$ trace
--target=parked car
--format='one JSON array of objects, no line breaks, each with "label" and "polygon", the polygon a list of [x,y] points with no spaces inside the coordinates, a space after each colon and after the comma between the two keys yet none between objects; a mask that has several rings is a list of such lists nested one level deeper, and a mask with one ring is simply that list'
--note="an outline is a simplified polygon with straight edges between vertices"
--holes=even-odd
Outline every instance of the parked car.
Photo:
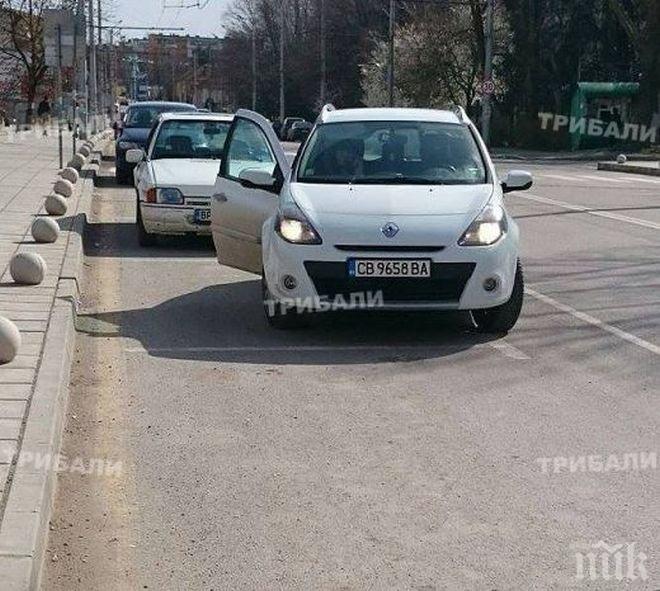
[{"label": "parked car", "polygon": [[284,141],[287,141],[289,132],[294,123],[301,121],[304,121],[304,119],[299,117],[289,117],[285,118],[280,129],[279,138]]},{"label": "parked car", "polygon": [[477,327],[484,332],[507,333],[515,324],[522,308],[524,286],[519,254],[519,230],[502,203],[505,192],[531,188],[532,174],[514,170],[500,181],[482,138],[463,110],[447,111],[412,109],[361,109],[339,110],[325,108],[292,170],[285,153],[266,118],[244,109],[236,114],[228,139],[212,203],[212,231],[219,263],[262,275],[263,306],[270,325],[283,328],[297,326],[308,320],[304,310],[324,311],[339,303],[341,308],[404,310],[431,312],[441,310],[469,310]]},{"label": "parked car", "polygon": [[307,121],[296,121],[291,127],[288,133],[288,140],[294,142],[301,142],[305,140],[309,135],[314,125]]},{"label": "parked car", "polygon": [[128,162],[136,165],[134,177],[137,194],[136,225],[138,240],[141,246],[155,245],[157,235],[192,234],[210,234],[210,203],[223,154],[225,141],[234,115],[206,113],[170,113],[159,116],[147,150],[131,149],[126,156]]},{"label": "parked car", "polygon": [[126,152],[131,149],[146,149],[151,131],[160,114],[167,112],[173,112],[196,111],[194,105],[184,103],[164,102],[143,102],[141,103],[134,103],[129,106],[122,123],[120,132],[116,140],[116,179],[119,184],[131,184],[133,179],[132,173],[134,166],[126,161]]}]

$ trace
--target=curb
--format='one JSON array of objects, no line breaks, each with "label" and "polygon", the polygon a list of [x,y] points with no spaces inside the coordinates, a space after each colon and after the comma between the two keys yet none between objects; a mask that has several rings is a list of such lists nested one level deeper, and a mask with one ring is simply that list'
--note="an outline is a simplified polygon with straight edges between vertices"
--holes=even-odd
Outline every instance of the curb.
[{"label": "curb", "polygon": [[650,176],[660,176],[660,168],[655,168],[640,166],[607,162],[598,162],[598,170],[641,175]]},{"label": "curb", "polygon": [[[46,333],[45,340],[19,452],[2,521],[0,540],[0,567],[2,591],[29,591],[39,589],[48,538],[49,527],[57,478],[57,467],[68,400],[70,372],[75,348],[75,320],[80,292],[79,280],[83,267],[83,235],[94,190],[94,178],[98,170],[96,149],[85,168],[92,171],[91,175],[80,179],[81,188],[72,220],[67,228],[68,235],[54,301]],[[35,458],[49,458],[45,468]]]}]

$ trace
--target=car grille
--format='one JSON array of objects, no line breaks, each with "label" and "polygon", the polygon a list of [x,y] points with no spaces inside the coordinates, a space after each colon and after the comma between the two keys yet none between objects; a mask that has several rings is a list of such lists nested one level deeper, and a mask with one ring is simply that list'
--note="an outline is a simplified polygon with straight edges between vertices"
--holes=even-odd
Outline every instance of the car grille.
[{"label": "car grille", "polygon": [[350,294],[382,292],[384,303],[409,302],[431,302],[458,303],[466,286],[476,267],[476,263],[432,263],[431,278],[362,278],[348,277],[347,262],[323,262],[307,261],[304,265],[319,295],[333,299],[339,295],[349,299]]}]

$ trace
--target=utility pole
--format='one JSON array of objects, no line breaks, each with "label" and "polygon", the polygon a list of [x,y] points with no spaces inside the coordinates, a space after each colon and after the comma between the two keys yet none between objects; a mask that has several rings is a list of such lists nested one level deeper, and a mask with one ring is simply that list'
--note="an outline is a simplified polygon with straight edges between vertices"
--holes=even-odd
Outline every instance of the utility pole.
[{"label": "utility pole", "polygon": [[97,113],[97,97],[98,99],[96,48],[96,38],[94,32],[95,21],[94,18],[94,0],[88,0],[89,22],[89,36],[90,40],[89,55],[90,62],[89,69],[89,79],[88,92],[89,110],[94,118],[93,119],[92,130],[94,134],[97,130],[95,117]]},{"label": "utility pole", "polygon": [[97,104],[102,115],[104,111],[106,86],[105,81],[105,69],[103,56],[102,21],[102,0],[98,0],[97,7],[98,43],[98,59],[99,63],[98,68],[99,73],[98,78],[98,97]]},{"label": "utility pole", "polygon": [[79,88],[78,81],[79,70],[78,69],[78,44],[79,30],[80,8],[80,0],[77,4],[74,19],[73,59],[73,112],[72,116],[73,124],[72,142],[73,154],[75,155],[77,151],[77,145],[78,125],[77,121],[78,111],[78,92]]},{"label": "utility pole", "polygon": [[494,0],[487,0],[485,31],[485,55],[484,78],[482,86],[482,137],[487,146],[490,144],[490,137],[492,110],[492,96],[493,86],[492,82],[493,66],[494,23]]},{"label": "utility pole", "polygon": [[320,32],[321,38],[320,42],[321,64],[320,99],[321,105],[326,105],[327,87],[327,69],[326,26],[325,0],[320,0]]},{"label": "utility pole", "polygon": [[280,95],[279,99],[280,105],[280,121],[283,122],[286,116],[285,99],[285,78],[284,74],[285,66],[285,27],[286,23],[285,18],[285,0],[281,0],[280,12],[280,48],[279,65],[280,87]]},{"label": "utility pole", "polygon": [[252,87],[252,110],[256,112],[257,102],[257,66],[256,43],[256,20],[253,12],[252,17],[252,27],[251,50],[252,54],[251,59]]},{"label": "utility pole", "polygon": [[59,158],[59,165],[60,169],[64,168],[63,145],[63,137],[62,120],[64,107],[63,102],[63,92],[62,69],[63,65],[62,46],[62,28],[59,23],[57,26],[58,61],[57,80],[58,104],[58,136]]},{"label": "utility pole", "polygon": [[390,0],[389,19],[389,71],[388,75],[389,97],[389,106],[394,108],[395,102],[395,44],[396,22],[396,0]]},{"label": "utility pole", "polygon": [[198,96],[198,69],[197,48],[193,46],[193,52],[192,50],[193,58],[193,104],[197,106]]}]

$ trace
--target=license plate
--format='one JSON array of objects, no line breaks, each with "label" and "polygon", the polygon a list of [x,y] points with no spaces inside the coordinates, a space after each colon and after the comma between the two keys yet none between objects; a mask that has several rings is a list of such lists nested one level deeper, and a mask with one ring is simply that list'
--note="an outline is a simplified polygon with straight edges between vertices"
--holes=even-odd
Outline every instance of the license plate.
[{"label": "license plate", "polygon": [[367,277],[406,278],[431,278],[431,259],[349,259],[348,264],[348,272],[350,277],[362,278]]},{"label": "license plate", "polygon": [[193,217],[195,224],[209,224],[211,220],[211,209],[195,209]]}]

